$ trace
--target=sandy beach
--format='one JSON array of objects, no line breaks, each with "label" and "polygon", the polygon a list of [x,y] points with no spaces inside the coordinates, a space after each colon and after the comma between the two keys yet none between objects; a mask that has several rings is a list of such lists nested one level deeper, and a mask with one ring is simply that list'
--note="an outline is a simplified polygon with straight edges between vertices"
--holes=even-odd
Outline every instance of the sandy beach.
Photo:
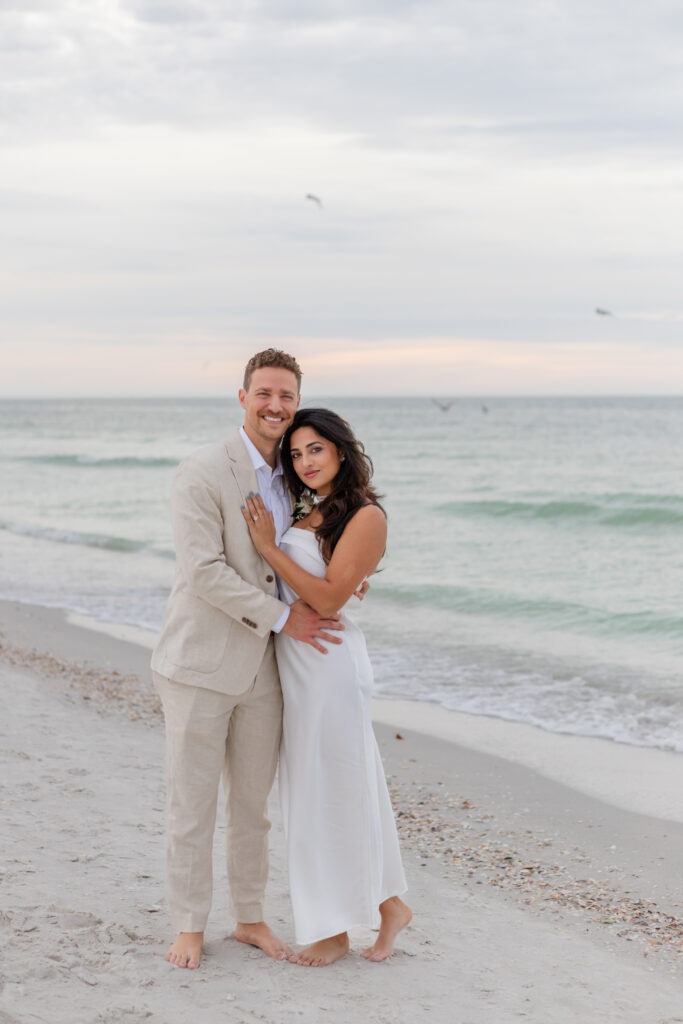
[{"label": "sandy beach", "polygon": [[[579,1021],[672,1024],[683,1019],[683,756],[544,732],[531,727],[446,712],[432,705],[377,701],[376,727],[397,813],[414,917],[389,963],[370,965],[359,956],[372,933],[353,932],[351,955],[332,967],[315,970],[275,962],[234,941],[226,903],[222,824],[217,828],[215,894],[202,965],[197,973],[172,968],[163,960],[171,933],[164,897],[164,827],[163,724],[148,672],[149,636],[97,630],[58,611],[0,601],[3,793],[0,1022],[99,1024],[184,1021],[284,1024],[326,1021],[402,1024],[422,1019],[469,1024],[523,1020],[548,1024]],[[277,792],[273,793],[268,919],[284,938],[293,939]]]}]

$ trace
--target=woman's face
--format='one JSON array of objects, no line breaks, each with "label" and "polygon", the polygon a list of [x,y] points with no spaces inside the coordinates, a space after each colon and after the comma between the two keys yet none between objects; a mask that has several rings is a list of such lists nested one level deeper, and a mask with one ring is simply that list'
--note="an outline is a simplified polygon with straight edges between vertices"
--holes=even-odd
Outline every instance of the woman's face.
[{"label": "woman's face", "polygon": [[294,431],[290,439],[290,453],[294,469],[298,476],[307,487],[316,491],[319,496],[329,495],[334,480],[339,470],[341,461],[336,446],[320,435],[311,427],[305,426]]}]

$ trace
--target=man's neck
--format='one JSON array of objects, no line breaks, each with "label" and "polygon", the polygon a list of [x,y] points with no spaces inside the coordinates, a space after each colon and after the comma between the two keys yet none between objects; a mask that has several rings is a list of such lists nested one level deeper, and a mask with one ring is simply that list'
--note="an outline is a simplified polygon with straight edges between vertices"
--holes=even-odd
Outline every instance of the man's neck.
[{"label": "man's neck", "polygon": [[254,435],[245,422],[243,428],[247,436],[272,470],[277,466],[277,457],[280,444],[279,440],[272,442],[267,441],[257,435]]}]

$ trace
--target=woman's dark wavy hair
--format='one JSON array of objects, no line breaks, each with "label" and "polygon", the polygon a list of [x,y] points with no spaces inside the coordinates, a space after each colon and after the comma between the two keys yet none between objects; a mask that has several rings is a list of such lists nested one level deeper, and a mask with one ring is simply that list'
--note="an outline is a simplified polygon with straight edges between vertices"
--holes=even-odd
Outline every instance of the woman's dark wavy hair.
[{"label": "woman's dark wavy hair", "polygon": [[281,455],[286,484],[297,499],[308,489],[295,472],[290,453],[291,435],[301,427],[309,427],[335,446],[342,461],[330,493],[317,506],[322,516],[322,523],[315,531],[324,561],[328,564],[347,523],[358,509],[369,504],[376,505],[384,512],[377,493],[371,485],[373,465],[361,442],[356,439],[349,424],[334,412],[321,408],[306,408],[298,410],[291,425],[284,434]]}]

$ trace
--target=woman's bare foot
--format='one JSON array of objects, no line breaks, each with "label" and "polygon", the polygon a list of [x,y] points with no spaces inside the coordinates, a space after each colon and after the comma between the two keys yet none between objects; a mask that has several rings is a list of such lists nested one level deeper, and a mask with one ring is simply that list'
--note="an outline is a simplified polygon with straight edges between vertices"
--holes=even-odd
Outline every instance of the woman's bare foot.
[{"label": "woman's bare foot", "polygon": [[398,897],[391,897],[380,904],[381,924],[378,937],[374,945],[364,950],[363,955],[367,960],[374,962],[381,962],[391,956],[395,939],[399,932],[408,925],[412,918],[412,910]]},{"label": "woman's bare foot", "polygon": [[182,968],[197,969],[200,964],[200,958],[203,942],[203,932],[180,932],[176,940],[170,948],[166,956],[166,960],[174,965]]},{"label": "woman's bare foot", "polygon": [[269,927],[263,922],[255,923],[238,923],[233,936],[239,941],[259,948],[267,955],[277,960],[286,960],[292,953],[292,949],[285,943],[272,933]]},{"label": "woman's bare foot", "polygon": [[312,966],[316,967],[328,965],[342,958],[349,950],[348,934],[344,932],[332,937],[321,940],[309,946],[300,952],[294,954],[289,957],[290,962],[305,966]]}]

